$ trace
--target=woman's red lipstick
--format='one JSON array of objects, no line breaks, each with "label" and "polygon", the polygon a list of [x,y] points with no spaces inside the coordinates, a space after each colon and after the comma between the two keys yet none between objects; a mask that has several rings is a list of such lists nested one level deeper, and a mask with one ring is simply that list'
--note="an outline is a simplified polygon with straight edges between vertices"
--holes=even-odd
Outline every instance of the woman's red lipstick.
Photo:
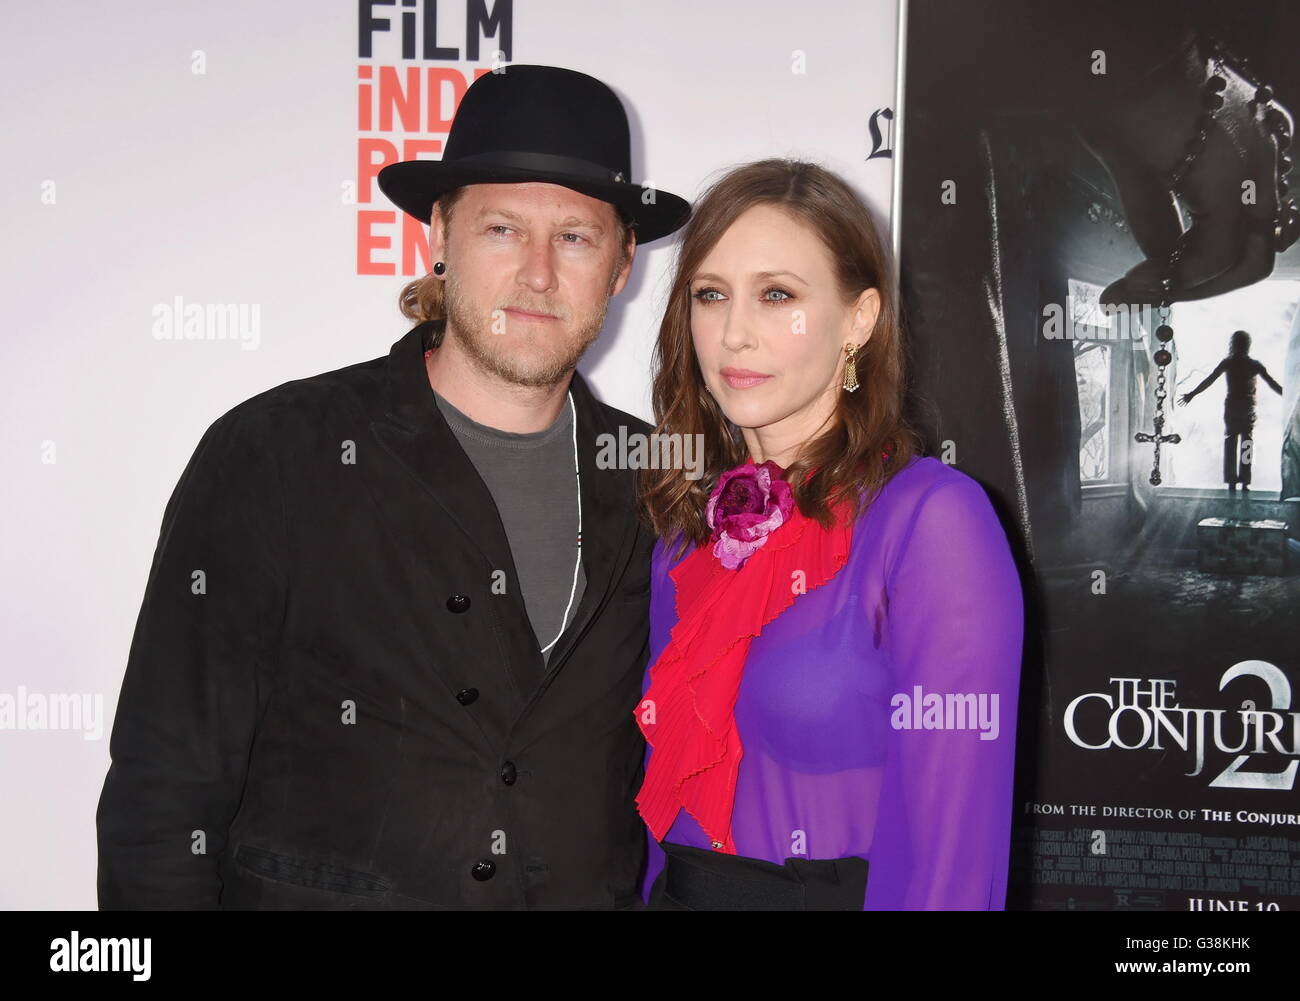
[{"label": "woman's red lipstick", "polygon": [[771,378],[770,375],[740,368],[726,367],[719,372],[730,387],[736,389],[744,389],[751,388],[760,384]]}]

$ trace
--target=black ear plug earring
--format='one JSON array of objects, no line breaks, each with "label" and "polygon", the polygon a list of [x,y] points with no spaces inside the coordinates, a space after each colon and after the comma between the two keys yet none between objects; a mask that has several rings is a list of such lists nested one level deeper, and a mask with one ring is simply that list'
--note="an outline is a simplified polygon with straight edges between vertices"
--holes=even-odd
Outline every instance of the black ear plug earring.
[{"label": "black ear plug earring", "polygon": [[433,270],[435,274],[440,276],[444,274],[447,269],[443,261],[438,261],[433,265]]}]

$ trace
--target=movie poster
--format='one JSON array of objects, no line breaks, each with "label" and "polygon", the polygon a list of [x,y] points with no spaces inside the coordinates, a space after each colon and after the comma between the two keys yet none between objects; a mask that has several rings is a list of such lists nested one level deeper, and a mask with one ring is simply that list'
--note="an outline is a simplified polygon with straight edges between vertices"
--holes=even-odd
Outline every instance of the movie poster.
[{"label": "movie poster", "polygon": [[1300,179],[1292,141],[1300,106],[1300,4],[1065,3],[1054,0],[910,0],[906,8],[899,160],[900,258],[921,420],[936,455],[984,483],[1000,512],[1022,567],[1027,603],[1009,909],[1293,910],[1300,904],[1300,426]]}]

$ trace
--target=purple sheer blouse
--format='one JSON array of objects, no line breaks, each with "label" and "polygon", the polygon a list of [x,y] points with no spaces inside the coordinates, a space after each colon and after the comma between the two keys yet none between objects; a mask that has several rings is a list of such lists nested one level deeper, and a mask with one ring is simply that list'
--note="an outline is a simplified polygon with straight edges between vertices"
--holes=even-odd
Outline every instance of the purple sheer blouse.
[{"label": "purple sheer blouse", "polygon": [[[894,476],[855,524],[849,558],[834,579],[797,597],[750,645],[734,713],[743,748],[732,811],[736,853],[781,864],[789,857],[825,859],[856,855],[870,860],[864,910],[1003,909],[1007,879],[1017,699],[1022,647],[1023,605],[1019,578],[1005,534],[984,490],[975,480],[934,458],[917,457]],[[654,665],[677,619],[668,548],[661,539],[652,556],[649,664]],[[709,839],[683,808],[664,840],[710,851]],[[664,864],[664,851],[648,832],[649,864],[641,889],[644,900]]]}]

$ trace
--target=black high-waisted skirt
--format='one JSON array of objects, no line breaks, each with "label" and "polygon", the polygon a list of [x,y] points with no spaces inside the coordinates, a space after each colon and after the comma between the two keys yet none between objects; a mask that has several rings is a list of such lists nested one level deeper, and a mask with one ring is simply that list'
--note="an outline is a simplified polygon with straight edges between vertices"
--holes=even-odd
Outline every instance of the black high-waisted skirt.
[{"label": "black high-waisted skirt", "polygon": [[813,860],[790,857],[781,866],[765,860],[710,851],[662,841],[666,865],[652,886],[646,910],[863,910],[869,861],[857,856],[834,859]]}]

